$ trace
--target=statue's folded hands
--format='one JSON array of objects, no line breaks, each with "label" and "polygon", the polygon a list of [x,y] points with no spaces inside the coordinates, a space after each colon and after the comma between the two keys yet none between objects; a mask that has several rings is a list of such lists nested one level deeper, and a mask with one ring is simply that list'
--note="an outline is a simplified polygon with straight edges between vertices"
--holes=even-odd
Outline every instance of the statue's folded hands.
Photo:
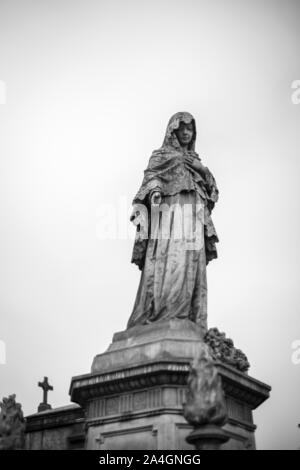
[{"label": "statue's folded hands", "polygon": [[200,160],[194,156],[188,154],[184,156],[184,161],[189,165],[195,170],[200,172],[201,176],[202,176],[205,178],[208,172],[208,168],[203,165]]}]

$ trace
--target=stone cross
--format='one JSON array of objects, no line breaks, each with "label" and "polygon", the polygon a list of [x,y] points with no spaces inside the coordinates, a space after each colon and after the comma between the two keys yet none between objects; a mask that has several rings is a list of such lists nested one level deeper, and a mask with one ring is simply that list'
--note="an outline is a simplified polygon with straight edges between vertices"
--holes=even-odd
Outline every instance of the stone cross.
[{"label": "stone cross", "polygon": [[51,409],[51,405],[47,403],[47,399],[48,391],[53,390],[53,386],[50,385],[48,381],[48,377],[44,377],[44,378],[43,382],[38,382],[38,386],[42,388],[43,390],[43,402],[41,403],[40,404],[38,408],[38,412],[41,412],[46,410]]}]

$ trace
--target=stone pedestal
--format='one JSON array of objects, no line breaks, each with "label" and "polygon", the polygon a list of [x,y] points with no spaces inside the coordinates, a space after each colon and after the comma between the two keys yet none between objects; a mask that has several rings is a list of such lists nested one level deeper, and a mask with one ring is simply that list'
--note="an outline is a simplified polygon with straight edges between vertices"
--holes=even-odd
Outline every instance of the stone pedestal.
[{"label": "stone pedestal", "polygon": [[208,424],[197,428],[189,435],[187,437],[187,442],[191,444],[198,450],[219,450],[222,444],[226,443],[229,439],[228,433],[217,425]]},{"label": "stone pedestal", "polygon": [[[106,352],[95,357],[92,366],[91,373],[73,378],[70,389],[71,400],[79,404],[84,409],[86,418],[86,449],[136,449],[181,450],[195,448],[186,442],[186,437],[191,433],[192,429],[183,416],[182,405],[185,399],[186,385],[190,362],[198,352],[202,334],[196,324],[187,320],[170,320],[128,330],[114,335],[112,343]],[[225,392],[229,418],[229,422],[223,427],[230,440],[220,448],[241,449],[255,449],[254,433],[255,429],[252,418],[252,411],[269,396],[270,387],[230,367],[218,362],[217,366]]]},{"label": "stone pedestal", "polygon": [[40,403],[38,407],[38,412],[43,412],[49,410],[53,409],[52,408],[50,404],[46,403]]}]

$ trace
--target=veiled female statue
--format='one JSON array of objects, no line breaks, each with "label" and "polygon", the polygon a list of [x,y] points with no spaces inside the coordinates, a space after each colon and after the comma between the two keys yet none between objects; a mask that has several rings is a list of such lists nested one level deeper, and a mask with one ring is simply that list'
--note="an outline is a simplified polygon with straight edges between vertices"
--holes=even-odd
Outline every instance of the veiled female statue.
[{"label": "veiled female statue", "polygon": [[168,124],[162,147],[152,153],[140,188],[133,201],[133,211],[131,219],[137,227],[136,237],[131,261],[137,265],[141,271],[141,277],[132,313],[129,319],[127,328],[170,319],[188,319],[200,325],[204,335],[207,330],[207,289],[206,266],[211,259],[218,257],[215,245],[218,239],[211,217],[211,213],[218,198],[218,191],[214,177],[195,152],[196,126],[193,116],[185,112],[180,112],[172,116]]}]

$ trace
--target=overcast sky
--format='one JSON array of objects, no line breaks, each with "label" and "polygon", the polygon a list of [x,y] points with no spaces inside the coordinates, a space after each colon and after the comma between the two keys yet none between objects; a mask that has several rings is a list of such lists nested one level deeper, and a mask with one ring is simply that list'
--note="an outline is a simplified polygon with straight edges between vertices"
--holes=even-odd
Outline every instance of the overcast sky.
[{"label": "overcast sky", "polygon": [[[115,331],[124,330],[132,310],[140,275],[138,268],[130,263],[134,231],[128,221],[131,200],[139,188],[151,151],[161,146],[169,116],[178,111],[188,111],[195,116],[198,129],[196,149],[217,180],[221,196],[212,216],[220,239],[218,247],[219,258],[208,265],[208,322],[226,333],[247,355],[251,364],[250,375],[272,386],[271,398],[254,413],[258,448],[283,449],[300,448],[300,365],[292,362],[292,343],[300,338],[299,302],[300,260],[299,188],[300,106],[291,101],[293,80],[300,79],[300,2],[295,0],[158,0],[39,0],[0,0],[0,76],[2,91],[6,85],[6,99],[0,105],[0,309],[0,339],[6,344],[6,364],[0,364],[0,398],[15,392],[26,414],[35,412],[43,394],[36,384],[46,374],[54,387],[49,400],[54,407],[69,404],[68,390],[71,376],[88,373],[94,356],[106,350]],[[115,239],[103,240],[100,236],[103,210],[109,203],[117,224],[123,225]]]}]

